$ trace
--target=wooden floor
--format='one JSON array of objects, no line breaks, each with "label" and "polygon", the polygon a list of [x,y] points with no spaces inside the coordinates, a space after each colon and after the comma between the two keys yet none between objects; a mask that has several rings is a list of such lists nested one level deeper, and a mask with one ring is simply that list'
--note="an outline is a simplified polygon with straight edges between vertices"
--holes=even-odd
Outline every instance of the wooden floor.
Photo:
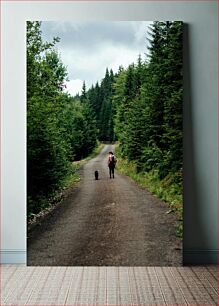
[{"label": "wooden floor", "polygon": [[218,274],[217,266],[197,267],[27,267],[23,265],[1,265],[1,300],[0,305],[73,305],[77,306],[88,305],[177,305],[218,305],[218,282],[217,278]]}]

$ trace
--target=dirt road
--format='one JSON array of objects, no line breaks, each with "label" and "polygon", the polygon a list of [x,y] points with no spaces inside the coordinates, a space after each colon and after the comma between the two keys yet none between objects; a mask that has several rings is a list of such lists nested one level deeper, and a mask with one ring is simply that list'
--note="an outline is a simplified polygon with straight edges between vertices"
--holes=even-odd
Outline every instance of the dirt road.
[{"label": "dirt road", "polygon": [[[82,178],[80,185],[70,191],[68,196],[47,220],[30,232],[28,240],[28,265],[55,266],[172,266],[181,265],[182,257],[181,252],[181,240],[175,237],[174,231],[175,218],[174,214],[167,214],[168,208],[166,204],[139,187],[132,180],[125,176],[115,172],[115,179],[109,179],[107,164],[107,153],[115,147],[106,144],[101,153],[95,158],[89,161],[83,168],[81,172]],[[98,181],[94,180],[94,172],[97,168],[101,176]]]}]

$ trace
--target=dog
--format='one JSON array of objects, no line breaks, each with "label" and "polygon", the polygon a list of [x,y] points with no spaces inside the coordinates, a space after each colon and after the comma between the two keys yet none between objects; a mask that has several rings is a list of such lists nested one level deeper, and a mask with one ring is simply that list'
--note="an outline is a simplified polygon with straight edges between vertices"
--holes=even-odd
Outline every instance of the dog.
[{"label": "dog", "polygon": [[95,179],[98,180],[99,176],[99,174],[98,170],[95,170],[94,175],[95,175]]}]

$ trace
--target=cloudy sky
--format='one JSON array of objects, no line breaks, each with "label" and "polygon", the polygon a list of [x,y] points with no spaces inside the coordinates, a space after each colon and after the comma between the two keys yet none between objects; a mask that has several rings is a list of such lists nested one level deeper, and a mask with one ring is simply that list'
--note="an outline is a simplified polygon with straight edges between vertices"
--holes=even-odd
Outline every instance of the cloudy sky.
[{"label": "cloudy sky", "polygon": [[60,41],[56,46],[61,56],[62,61],[67,68],[69,81],[67,84],[67,89],[70,94],[74,95],[81,91],[83,80],[86,82],[87,88],[104,78],[106,67],[116,72],[121,64],[125,68],[130,64],[136,61],[139,54],[145,59],[145,54],[147,51],[147,35],[148,27],[151,22],[147,21],[125,21],[83,22],[63,22],[47,21],[42,23],[42,31],[43,39],[50,41],[56,36],[60,37]]}]

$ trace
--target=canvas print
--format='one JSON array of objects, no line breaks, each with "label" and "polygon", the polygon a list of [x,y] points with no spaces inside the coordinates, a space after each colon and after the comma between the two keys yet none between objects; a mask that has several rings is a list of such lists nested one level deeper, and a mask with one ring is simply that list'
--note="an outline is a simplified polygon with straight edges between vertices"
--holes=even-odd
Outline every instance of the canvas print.
[{"label": "canvas print", "polygon": [[183,148],[182,144],[183,128],[183,104],[182,45],[183,25],[182,21],[94,21],[90,22],[60,21],[27,21],[26,26],[27,97],[27,262],[28,266],[178,266],[182,264],[183,212]]}]

